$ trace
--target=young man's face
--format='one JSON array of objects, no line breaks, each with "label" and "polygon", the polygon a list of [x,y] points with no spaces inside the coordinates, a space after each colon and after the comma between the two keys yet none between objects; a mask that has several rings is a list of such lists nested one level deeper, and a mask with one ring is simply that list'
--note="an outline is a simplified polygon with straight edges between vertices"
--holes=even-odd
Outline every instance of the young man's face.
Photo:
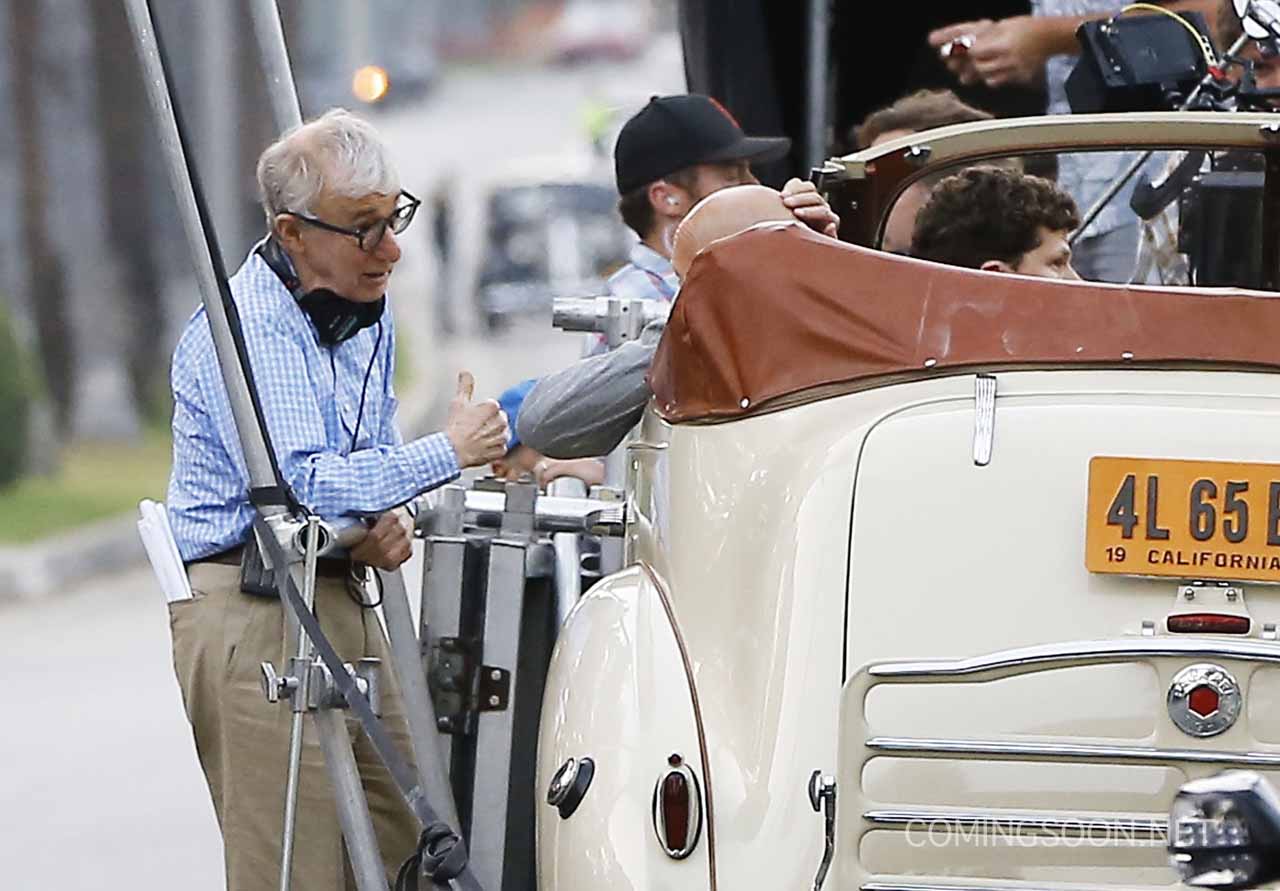
[{"label": "young man's face", "polygon": [[1039,242],[1035,247],[1023,255],[1019,262],[1011,265],[1010,271],[1023,275],[1070,280],[1079,280],[1079,276],[1071,265],[1071,249],[1068,239],[1070,232],[1066,230],[1053,231],[1044,226],[1038,228]]}]

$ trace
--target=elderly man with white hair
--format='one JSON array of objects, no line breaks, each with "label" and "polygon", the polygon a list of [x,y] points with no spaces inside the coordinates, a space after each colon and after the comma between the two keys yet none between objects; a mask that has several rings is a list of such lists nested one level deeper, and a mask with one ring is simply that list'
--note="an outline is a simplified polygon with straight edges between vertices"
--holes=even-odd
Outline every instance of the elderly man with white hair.
[{"label": "elderly man with white hair", "polygon": [[[410,530],[397,506],[503,454],[507,438],[506,419],[494,401],[471,404],[471,376],[464,372],[444,431],[404,443],[396,428],[392,386],[395,333],[385,288],[401,253],[397,238],[412,219],[419,202],[402,188],[386,148],[370,124],[337,109],[286,134],[263,152],[256,171],[269,230],[230,281],[257,390],[281,474],[299,501],[326,519],[341,523],[372,522],[365,540],[344,556],[320,560],[314,602],[322,626],[344,661],[387,656],[387,644],[364,584],[367,566],[395,570],[411,553]],[[172,368],[174,455],[167,501],[171,522],[195,597],[170,606],[176,672],[224,838],[228,889],[273,889],[278,881],[290,718],[290,709],[267,703],[258,684],[260,663],[286,664],[289,653],[282,605],[269,587],[255,582],[249,478],[203,308],[192,316],[176,349]],[[309,890],[350,887],[338,820],[318,741],[308,737],[302,760],[293,884]],[[356,756],[390,879],[417,844],[418,826],[365,737],[353,733]],[[398,691],[389,677],[383,700],[385,720],[407,758],[413,757]]]}]

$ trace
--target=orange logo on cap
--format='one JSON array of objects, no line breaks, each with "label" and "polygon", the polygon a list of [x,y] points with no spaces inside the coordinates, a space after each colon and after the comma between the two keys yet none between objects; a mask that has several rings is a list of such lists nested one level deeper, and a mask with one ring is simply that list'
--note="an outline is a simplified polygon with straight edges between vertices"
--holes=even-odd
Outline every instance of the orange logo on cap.
[{"label": "orange logo on cap", "polygon": [[710,101],[720,113],[724,115],[736,128],[741,129],[741,125],[722,103],[713,97],[708,97]]}]

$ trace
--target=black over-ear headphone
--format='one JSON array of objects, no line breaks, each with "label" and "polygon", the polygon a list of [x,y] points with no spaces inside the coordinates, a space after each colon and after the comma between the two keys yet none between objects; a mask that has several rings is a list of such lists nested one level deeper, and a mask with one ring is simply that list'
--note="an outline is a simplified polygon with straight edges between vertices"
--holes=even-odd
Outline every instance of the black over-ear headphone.
[{"label": "black over-ear headphone", "polygon": [[360,303],[342,298],[330,289],[324,288],[304,292],[288,258],[277,240],[269,235],[258,244],[255,250],[290,293],[315,326],[320,343],[332,347],[346,341],[365,328],[378,324],[378,333],[362,385],[361,398],[350,450],[355,450],[364,408],[368,383],[382,337],[381,317],[385,309],[385,296],[372,303]]},{"label": "black over-ear headphone", "polygon": [[334,346],[352,337],[360,331],[379,322],[385,307],[385,296],[374,303],[359,303],[345,299],[326,287],[304,292],[281,245],[274,237],[269,236],[257,245],[256,251],[280,280],[315,326],[320,341],[327,346]]}]

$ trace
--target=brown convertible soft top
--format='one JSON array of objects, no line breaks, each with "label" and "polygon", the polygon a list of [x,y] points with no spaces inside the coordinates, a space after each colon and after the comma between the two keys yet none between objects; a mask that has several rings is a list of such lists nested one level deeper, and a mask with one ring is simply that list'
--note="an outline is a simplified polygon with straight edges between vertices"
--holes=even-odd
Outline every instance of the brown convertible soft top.
[{"label": "brown convertible soft top", "polygon": [[659,412],[670,422],[738,416],[823,395],[830,388],[915,373],[922,376],[975,367],[1221,363],[1280,371],[1280,300],[1261,292],[1172,289],[1072,283],[955,268],[900,257],[834,241],[795,224],[759,227],[713,244],[696,258],[682,287],[648,376]]}]

